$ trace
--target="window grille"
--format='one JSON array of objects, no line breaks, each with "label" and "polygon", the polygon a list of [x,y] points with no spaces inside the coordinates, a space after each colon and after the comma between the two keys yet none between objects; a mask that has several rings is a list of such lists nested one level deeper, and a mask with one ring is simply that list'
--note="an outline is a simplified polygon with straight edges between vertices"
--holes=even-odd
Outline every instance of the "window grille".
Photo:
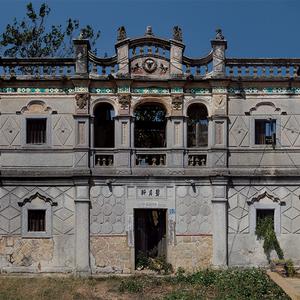
[{"label": "window grille", "polygon": [[28,210],[28,232],[34,232],[45,231],[46,226],[45,225],[45,221],[46,211],[44,210]]},{"label": "window grille", "polygon": [[45,144],[46,142],[46,119],[27,119],[26,122],[26,143],[29,144]]}]

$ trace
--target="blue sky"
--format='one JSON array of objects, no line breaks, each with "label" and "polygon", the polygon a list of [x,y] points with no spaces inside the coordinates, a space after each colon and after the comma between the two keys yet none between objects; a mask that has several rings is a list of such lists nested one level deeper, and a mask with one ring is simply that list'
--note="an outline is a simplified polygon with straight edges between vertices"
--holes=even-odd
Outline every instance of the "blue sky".
[{"label": "blue sky", "polygon": [[[300,57],[300,0],[154,0],[150,1],[146,0],[48,0],[47,3],[52,9],[49,23],[61,24],[70,17],[79,19],[82,24],[90,24],[95,28],[101,30],[101,37],[97,45],[98,53],[102,55],[106,52],[110,55],[114,53],[114,46],[117,28],[122,25],[126,26],[128,37],[134,37],[143,35],[148,24],[153,26],[154,35],[171,38],[173,25],[178,25],[182,27],[184,39],[186,46],[185,54],[194,57],[205,55],[210,49],[210,41],[214,36],[216,28],[221,27],[228,42],[227,56],[242,57]],[[1,0],[0,30],[3,31],[7,23],[11,22],[15,16],[20,19],[24,15],[25,6],[29,1],[19,0]],[[37,8],[42,1],[34,0],[33,3]]]}]

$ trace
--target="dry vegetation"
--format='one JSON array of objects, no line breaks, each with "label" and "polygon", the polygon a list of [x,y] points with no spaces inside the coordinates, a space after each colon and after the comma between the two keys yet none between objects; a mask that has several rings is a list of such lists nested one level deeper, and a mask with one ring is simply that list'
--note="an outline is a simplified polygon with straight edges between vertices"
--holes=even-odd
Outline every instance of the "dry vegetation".
[{"label": "dry vegetation", "polygon": [[161,277],[142,275],[138,276],[120,277],[92,278],[88,279],[68,277],[31,277],[33,278],[24,277],[0,276],[0,300],[28,300],[43,299],[48,300],[60,299],[65,300],[96,299],[98,300],[103,299],[107,300],[112,299],[147,299],[184,300],[195,299],[199,300],[204,299],[237,299],[241,300],[246,299],[289,299],[280,288],[273,283],[264,272],[258,269],[248,269],[244,270],[232,269],[222,271],[205,270],[192,274],[186,274],[182,271],[171,277],[169,276]]}]

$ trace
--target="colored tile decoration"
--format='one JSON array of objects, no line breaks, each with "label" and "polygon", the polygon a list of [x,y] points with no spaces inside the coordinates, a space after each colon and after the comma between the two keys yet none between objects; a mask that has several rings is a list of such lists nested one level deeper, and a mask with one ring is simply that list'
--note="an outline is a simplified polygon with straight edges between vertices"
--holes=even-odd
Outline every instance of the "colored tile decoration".
[{"label": "colored tile decoration", "polygon": [[173,87],[175,88],[171,88],[171,93],[183,93],[183,88],[179,87]]},{"label": "colored tile decoration", "polygon": [[130,87],[128,86],[124,86],[122,87],[118,87],[117,91],[119,92],[117,93],[130,93]]},{"label": "colored tile decoration", "polygon": [[161,88],[157,87],[159,88],[134,88],[132,89],[132,93],[141,94],[169,94],[169,92],[170,92],[168,88]]},{"label": "colored tile decoration", "polygon": [[111,94],[115,93],[115,90],[112,88],[91,88],[90,91],[91,93],[102,94]]},{"label": "colored tile decoration", "polygon": [[6,93],[31,94],[55,94],[67,94],[74,93],[75,90],[72,88],[35,88],[23,87],[21,88],[0,88],[0,93]]},{"label": "colored tile decoration", "polygon": [[186,89],[185,92],[186,93],[199,95],[204,94],[210,94],[211,92],[211,90],[207,88],[194,88],[190,89]]},{"label": "colored tile decoration", "polygon": [[82,93],[88,93],[89,92],[89,88],[87,87],[75,87],[75,92]]},{"label": "colored tile decoration", "polygon": [[228,89],[228,93],[233,94],[239,94],[243,93],[248,94],[300,94],[300,88],[294,88],[296,87],[291,88],[287,88],[283,87],[284,88],[279,87],[275,87],[259,88],[250,87],[248,88],[241,89],[237,88],[230,88]]},{"label": "colored tile decoration", "polygon": [[213,93],[227,93],[227,88],[221,87],[215,87],[212,89]]}]

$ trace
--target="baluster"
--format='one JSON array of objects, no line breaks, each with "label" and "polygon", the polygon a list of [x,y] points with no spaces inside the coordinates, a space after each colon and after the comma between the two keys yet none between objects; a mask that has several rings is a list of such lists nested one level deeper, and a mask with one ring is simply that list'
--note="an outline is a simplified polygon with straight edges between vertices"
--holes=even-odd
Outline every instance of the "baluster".
[{"label": "baluster", "polygon": [[234,71],[233,66],[229,66],[229,76],[233,77],[234,75]]},{"label": "baluster", "polygon": [[113,165],[113,161],[112,157],[109,157],[108,161],[108,165],[111,166]]},{"label": "baluster", "polygon": [[241,76],[242,74],[242,69],[240,65],[238,67],[238,76]]},{"label": "baluster", "polygon": [[138,165],[141,165],[142,160],[141,156],[138,156]]},{"label": "baluster", "polygon": [[104,66],[102,66],[102,75],[105,75],[106,73],[106,67]]},{"label": "baluster", "polygon": [[67,75],[71,75],[71,67],[69,64],[67,67]]},{"label": "baluster", "polygon": [[282,77],[282,70],[281,66],[278,66],[277,69],[277,77]]},{"label": "baluster", "polygon": [[150,45],[148,48],[148,54],[152,54],[152,47]]},{"label": "baluster", "polygon": [[136,47],[133,47],[132,50],[132,56],[135,56],[136,54]]},{"label": "baluster", "polygon": [[57,72],[57,66],[53,66],[55,67],[52,67],[52,76],[56,76]]},{"label": "baluster", "polygon": [[285,68],[285,71],[286,77],[291,77],[290,72],[290,67],[288,64]]},{"label": "baluster", "polygon": [[293,66],[293,77],[297,77],[297,68],[298,70],[297,66]]},{"label": "baluster", "polygon": [[195,165],[198,166],[200,165],[200,161],[198,156],[196,156],[195,159]]},{"label": "baluster", "polygon": [[164,46],[162,49],[163,50],[162,55],[165,56],[166,54],[166,50]]},{"label": "baluster", "polygon": [[188,156],[188,166],[191,166],[192,164],[192,156]]},{"label": "baluster", "polygon": [[209,68],[209,66],[207,65],[205,65],[205,74],[204,75],[208,74]]},{"label": "baluster", "polygon": [[103,157],[102,160],[102,166],[106,166],[106,157]]},{"label": "baluster", "polygon": [[59,75],[62,76],[64,72],[64,67],[63,66],[59,66]]},{"label": "baluster", "polygon": [[15,77],[15,68],[12,66],[10,69],[10,77]]},{"label": "baluster", "polygon": [[152,161],[151,165],[154,166],[156,165],[157,159],[156,157],[152,157],[151,161]]},{"label": "baluster", "polygon": [[250,74],[250,70],[249,66],[246,65],[245,68],[245,76],[249,76]]},{"label": "baluster", "polygon": [[97,65],[98,64],[94,63],[92,65],[92,74],[97,75],[98,74]]},{"label": "baluster", "polygon": [[256,78],[257,76],[257,68],[255,65],[253,68],[253,77]]},{"label": "baluster", "polygon": [[186,73],[188,74],[192,73],[190,71],[190,65],[186,65]]},{"label": "baluster", "polygon": [[160,157],[160,165],[164,165],[165,164],[164,161],[164,157],[162,154]]},{"label": "baluster", "polygon": [[141,55],[144,54],[144,48],[142,47],[140,47],[140,53]]},{"label": "baluster", "polygon": [[115,65],[114,65],[110,67],[110,74],[116,73],[115,72]]},{"label": "baluster", "polygon": [[100,157],[98,155],[96,158],[96,165],[100,165]]},{"label": "baluster", "polygon": [[196,67],[196,75],[200,75],[200,67],[198,64]]},{"label": "baluster", "polygon": [[156,47],[155,50],[155,54],[159,54],[159,47]]},{"label": "baluster", "polygon": [[266,66],[262,66],[262,77],[266,77]]},{"label": "baluster", "polygon": [[269,76],[272,77],[274,76],[274,67],[273,66],[269,66]]},{"label": "baluster", "polygon": [[199,161],[201,162],[201,166],[205,166],[206,165],[206,161],[205,158],[203,158]]}]

